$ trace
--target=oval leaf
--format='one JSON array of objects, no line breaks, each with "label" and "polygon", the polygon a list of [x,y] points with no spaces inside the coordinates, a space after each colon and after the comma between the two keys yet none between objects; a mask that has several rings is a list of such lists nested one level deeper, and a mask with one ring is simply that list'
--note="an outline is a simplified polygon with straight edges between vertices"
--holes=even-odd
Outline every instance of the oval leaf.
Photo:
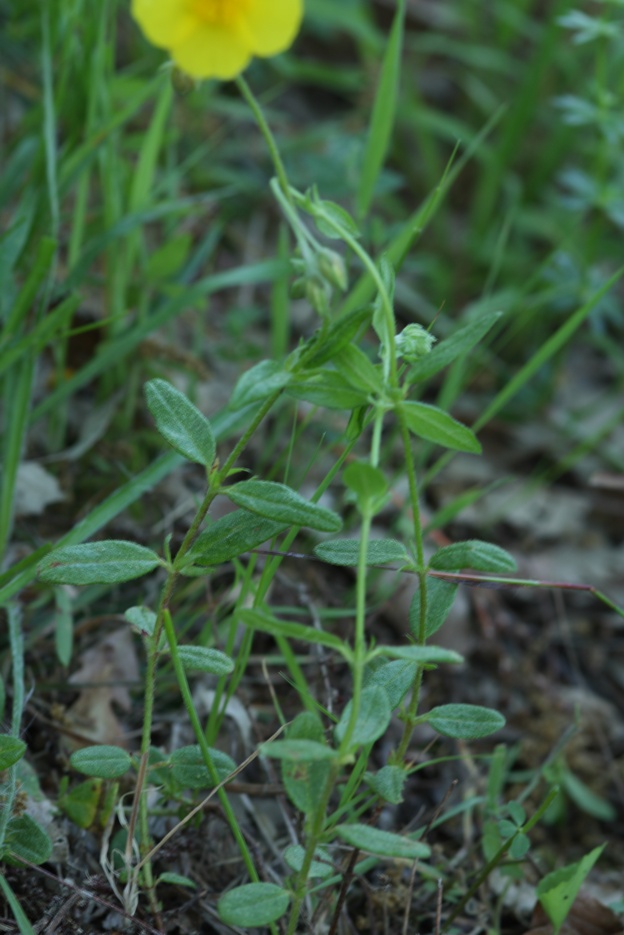
[{"label": "oval leaf", "polygon": [[46,556],[38,565],[38,573],[41,580],[52,583],[83,585],[98,583],[118,583],[127,581],[147,574],[160,564],[159,556],[152,550],[132,542],[120,540],[106,540],[106,541],[67,546],[53,551]]},{"label": "oval leaf", "polygon": [[[285,759],[281,761],[282,778],[288,796],[295,806],[306,815],[315,811],[323,797],[330,765],[327,760],[319,759],[306,761]],[[319,717],[312,712],[304,711],[297,716],[288,728],[286,739],[290,741],[305,740],[325,745],[324,729]]]},{"label": "oval leaf", "polygon": [[[333,540],[317,544],[313,550],[315,555],[322,560],[331,564],[353,567],[357,566],[359,558],[360,540],[356,538]],[[404,546],[396,540],[390,539],[379,539],[368,541],[366,562],[367,566],[384,565],[393,562],[409,562],[409,557]]]},{"label": "oval leaf", "polygon": [[157,619],[157,615],[150,609],[144,606],[133,606],[125,611],[124,616],[135,629],[140,633],[144,633],[150,636],[154,634]]},{"label": "oval leaf", "polygon": [[268,883],[251,883],[234,888],[219,899],[217,906],[218,914],[222,921],[231,926],[250,927],[255,927],[267,925],[277,920],[286,912],[291,898],[290,893],[274,884]]},{"label": "oval leaf", "polygon": [[501,729],[505,723],[505,718],[499,712],[485,707],[467,704],[449,704],[434,708],[426,717],[427,722],[439,733],[445,736],[460,739],[474,739],[487,736]]},{"label": "oval leaf", "polygon": [[352,846],[364,851],[381,856],[408,859],[426,859],[430,854],[430,848],[425,844],[400,835],[370,827],[364,824],[355,823],[339,825],[335,830],[338,836]]},{"label": "oval leaf", "polygon": [[368,463],[358,461],[350,464],[344,472],[343,479],[346,486],[355,494],[359,511],[363,514],[373,514],[380,511],[385,504],[389,495],[388,483],[382,471]]},{"label": "oval leaf", "polygon": [[73,753],[70,758],[70,763],[73,768],[86,775],[106,779],[118,778],[125,774],[130,768],[132,761],[128,753],[121,748],[109,745],[98,745],[84,748]]},{"label": "oval leaf", "polygon": [[366,773],[365,779],[368,785],[382,798],[386,801],[392,804],[400,804],[403,800],[403,790],[407,777],[407,773],[402,767],[391,765],[386,765],[375,774]]},{"label": "oval leaf", "polygon": [[430,562],[430,567],[442,571],[459,571],[466,568],[474,569],[479,571],[500,573],[515,572],[517,567],[514,558],[505,550],[493,544],[479,540],[469,540],[462,542],[458,542],[440,549],[434,554]]},{"label": "oval leaf", "polygon": [[451,449],[465,451],[477,454],[481,452],[481,445],[472,431],[468,428],[437,407],[419,402],[409,401],[401,403],[400,410],[410,432],[417,436]]},{"label": "oval leaf", "polygon": [[[386,692],[391,710],[395,710],[401,703],[409,690],[413,687],[419,667],[416,663],[403,660],[395,660],[391,661],[383,661],[375,666],[371,674],[365,673],[365,686],[378,685]],[[373,662],[378,663],[379,659]]]},{"label": "oval leaf", "polygon": [[357,240],[361,235],[358,227],[349,213],[339,205],[331,201],[318,199],[314,201],[311,212],[318,230],[324,235],[333,239],[342,239],[343,232]]},{"label": "oval leaf", "polygon": [[6,734],[0,736],[0,771],[7,769],[19,761],[23,756],[27,748],[26,744],[20,739]]},{"label": "oval leaf", "polygon": [[228,407],[233,410],[240,409],[249,404],[263,400],[284,388],[291,380],[291,373],[283,369],[279,363],[269,360],[264,360],[251,368],[240,377],[232,394]]},{"label": "oval leaf", "polygon": [[[38,865],[47,862],[52,854],[52,843],[46,832],[27,813],[13,818],[8,823],[4,845],[11,853],[17,857]],[[10,855],[3,855],[3,859],[12,864]]]},{"label": "oval leaf", "polygon": [[272,520],[299,526],[304,526],[324,532],[336,532],[342,528],[342,520],[336,513],[307,500],[291,488],[279,483],[252,479],[226,488],[223,492],[237,505],[251,512]]},{"label": "oval leaf", "polygon": [[[371,684],[362,691],[359,709],[354,731],[351,737],[351,746],[366,745],[372,743],[384,734],[390,722],[392,711],[387,694],[380,685]],[[353,708],[353,702],[349,700],[335,729],[336,740],[341,743],[346,734]]]},{"label": "oval leaf", "polygon": [[[199,745],[190,745],[175,750],[171,755],[170,760],[173,777],[180,786],[193,789],[213,788],[216,784],[213,777],[205,762]],[[235,771],[236,765],[232,758],[218,749],[210,748],[210,758],[218,777],[218,781],[222,782]]]},{"label": "oval leaf", "polygon": [[226,675],[232,672],[234,667],[233,661],[225,654],[215,649],[206,647],[185,645],[178,647],[178,654],[185,669],[197,670],[214,674],[219,676]]},{"label": "oval leaf", "polygon": [[186,396],[166,381],[159,379],[153,379],[144,386],[148,406],[154,418],[158,430],[174,449],[189,460],[203,465],[210,469],[214,463],[216,451],[215,437],[209,421]]},{"label": "oval leaf", "polygon": [[288,524],[265,519],[245,510],[238,510],[222,517],[202,532],[187,554],[187,558],[195,564],[202,565],[217,565],[237,557],[271,539],[285,529]]},{"label": "oval leaf", "polygon": [[[426,582],[427,596],[425,631],[424,637],[428,638],[442,626],[447,618],[453,604],[458,588],[457,584],[440,579],[429,577]],[[411,632],[417,639],[420,635],[420,616],[421,596],[420,589],[416,589],[411,602],[409,612],[409,620]]]},{"label": "oval leaf", "polygon": [[[334,870],[330,853],[325,849],[320,847],[315,849],[315,856],[310,865],[308,873],[308,877],[325,878],[333,874]],[[305,849],[300,845],[290,845],[284,852],[283,856],[285,861],[289,868],[297,872],[301,871],[303,865],[305,854]]]}]

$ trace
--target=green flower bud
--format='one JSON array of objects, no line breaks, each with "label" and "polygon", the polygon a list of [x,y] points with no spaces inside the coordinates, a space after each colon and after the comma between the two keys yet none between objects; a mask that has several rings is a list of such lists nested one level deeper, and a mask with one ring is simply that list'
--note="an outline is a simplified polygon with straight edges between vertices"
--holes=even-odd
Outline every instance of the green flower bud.
[{"label": "green flower bud", "polygon": [[301,299],[305,297],[307,284],[305,277],[298,277],[291,285],[289,291],[290,297],[293,299]]},{"label": "green flower bud", "polygon": [[319,271],[325,280],[335,287],[344,292],[348,287],[348,277],[346,267],[342,257],[337,252],[327,249],[322,249],[317,253]]},{"label": "green flower bud", "polygon": [[413,363],[430,352],[436,340],[434,336],[425,330],[420,324],[413,323],[406,326],[404,330],[395,337],[395,344],[397,357],[403,357],[406,362]]},{"label": "green flower bud", "polygon": [[330,289],[327,283],[319,276],[311,276],[306,280],[305,289],[305,295],[312,308],[316,311],[323,317],[328,317],[330,310],[329,304],[330,294]]}]

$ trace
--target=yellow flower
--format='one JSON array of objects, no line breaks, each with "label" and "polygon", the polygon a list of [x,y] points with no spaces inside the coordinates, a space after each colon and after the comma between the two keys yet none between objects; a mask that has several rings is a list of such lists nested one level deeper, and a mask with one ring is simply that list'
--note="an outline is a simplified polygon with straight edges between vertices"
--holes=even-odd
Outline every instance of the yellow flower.
[{"label": "yellow flower", "polygon": [[253,56],[268,57],[275,55],[289,47],[297,34],[303,13],[303,0],[132,0],[132,13],[150,42],[169,51],[174,63],[184,72],[196,79],[215,78],[226,80],[233,78],[245,69]]}]

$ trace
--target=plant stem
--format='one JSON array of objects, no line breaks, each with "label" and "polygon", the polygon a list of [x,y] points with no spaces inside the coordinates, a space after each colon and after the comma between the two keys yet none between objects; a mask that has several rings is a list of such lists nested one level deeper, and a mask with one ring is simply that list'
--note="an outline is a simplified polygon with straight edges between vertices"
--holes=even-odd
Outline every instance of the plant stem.
[{"label": "plant stem", "polygon": [[[417,560],[420,595],[420,606],[418,640],[419,645],[424,645],[426,641],[427,591],[427,572],[425,564],[424,549],[418,487],[409,431],[400,404],[396,409],[396,414],[402,439],[406,471],[408,479]],[[404,760],[413,732],[414,722],[417,717],[424,669],[419,666],[414,682],[409,706],[407,711],[401,739],[395,755],[396,761],[400,763]]]},{"label": "plant stem", "polygon": [[240,92],[248,104],[268,147],[281,188],[288,201],[292,204],[292,199],[287,175],[274,137],[266,119],[260,104],[243,76],[239,75],[235,80]]}]

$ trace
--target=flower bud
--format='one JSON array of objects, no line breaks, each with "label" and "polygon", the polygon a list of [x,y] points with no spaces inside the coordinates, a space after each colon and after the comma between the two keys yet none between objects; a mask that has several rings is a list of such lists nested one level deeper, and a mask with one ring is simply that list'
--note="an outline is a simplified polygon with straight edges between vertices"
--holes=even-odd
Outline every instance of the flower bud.
[{"label": "flower bud", "polygon": [[337,252],[327,249],[321,249],[317,255],[319,270],[324,279],[332,285],[344,292],[348,287],[348,278],[345,264],[343,259]]},{"label": "flower bud", "polygon": [[428,332],[419,324],[411,323],[405,327],[403,331],[395,337],[395,344],[397,357],[403,357],[406,362],[413,363],[430,352],[436,339],[433,335]]},{"label": "flower bud", "polygon": [[323,317],[328,317],[330,309],[329,307],[330,289],[326,282],[320,276],[311,276],[306,280],[305,291],[305,295],[312,308],[316,311]]}]

